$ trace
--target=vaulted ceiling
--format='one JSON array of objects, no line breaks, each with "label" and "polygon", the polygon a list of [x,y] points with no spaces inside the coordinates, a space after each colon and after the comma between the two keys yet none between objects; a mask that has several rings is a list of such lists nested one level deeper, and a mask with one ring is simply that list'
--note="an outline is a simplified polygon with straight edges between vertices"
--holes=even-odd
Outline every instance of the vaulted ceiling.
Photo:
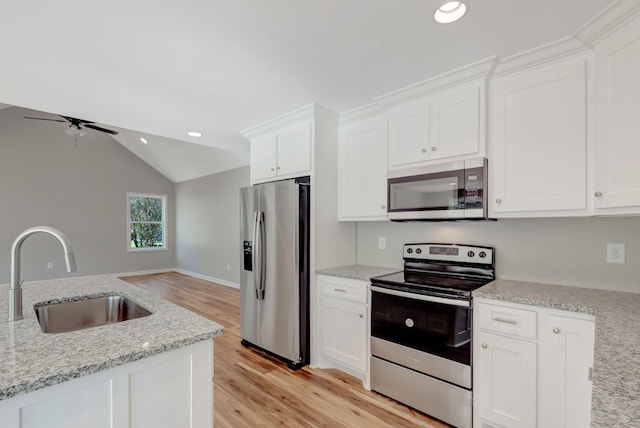
[{"label": "vaulted ceiling", "polygon": [[[339,113],[370,102],[372,98],[492,55],[505,56],[569,35],[614,1],[610,0],[469,0],[470,11],[460,22],[445,26],[434,22],[432,15],[440,0],[151,0],[95,2],[64,0],[53,2],[5,0],[0,17],[0,34],[3,44],[0,72],[0,102],[89,120],[135,132],[121,132],[120,142],[176,182],[248,163],[248,144],[237,132],[315,101]],[[138,136],[160,137],[156,143],[141,147]],[[185,135],[192,129],[204,134],[199,140]]]}]

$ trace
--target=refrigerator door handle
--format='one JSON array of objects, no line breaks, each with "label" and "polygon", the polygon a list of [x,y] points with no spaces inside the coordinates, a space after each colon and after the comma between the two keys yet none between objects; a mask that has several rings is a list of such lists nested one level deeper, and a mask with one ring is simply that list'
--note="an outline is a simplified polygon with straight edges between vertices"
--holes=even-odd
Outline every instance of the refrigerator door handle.
[{"label": "refrigerator door handle", "polygon": [[265,281],[264,229],[264,214],[260,211],[256,211],[254,214],[254,235],[253,240],[254,244],[253,253],[254,258],[253,263],[255,273],[254,276],[254,288],[256,293],[256,297],[259,301],[264,299]]}]

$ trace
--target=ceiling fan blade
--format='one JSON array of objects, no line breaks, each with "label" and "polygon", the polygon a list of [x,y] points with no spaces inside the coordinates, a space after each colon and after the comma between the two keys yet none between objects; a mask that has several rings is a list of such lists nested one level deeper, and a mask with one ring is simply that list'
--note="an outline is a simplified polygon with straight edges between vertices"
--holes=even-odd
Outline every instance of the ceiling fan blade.
[{"label": "ceiling fan blade", "polygon": [[96,125],[88,124],[85,122],[83,122],[83,127],[92,129],[106,133],[113,135],[118,135],[118,133],[119,132],[108,129],[97,126]]},{"label": "ceiling fan blade", "polygon": [[65,119],[69,122],[73,124],[73,123],[78,124],[91,124],[95,123],[95,122],[66,116],[60,115],[59,116],[64,118]]},{"label": "ceiling fan blade", "polygon": [[40,120],[49,121],[62,122],[66,122],[65,120],[55,119],[44,118],[32,117],[25,117],[23,118],[29,119]]}]

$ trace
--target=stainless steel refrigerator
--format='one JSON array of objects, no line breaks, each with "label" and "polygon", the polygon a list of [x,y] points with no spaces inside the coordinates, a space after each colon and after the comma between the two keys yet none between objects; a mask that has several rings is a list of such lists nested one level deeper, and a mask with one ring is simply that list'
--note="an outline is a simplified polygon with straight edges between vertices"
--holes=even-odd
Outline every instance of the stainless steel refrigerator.
[{"label": "stainless steel refrigerator", "polygon": [[243,346],[254,346],[286,361],[291,369],[296,369],[309,363],[309,193],[310,187],[309,176],[299,179],[278,181],[242,188],[240,192],[240,228],[242,248],[241,263],[241,337]]}]

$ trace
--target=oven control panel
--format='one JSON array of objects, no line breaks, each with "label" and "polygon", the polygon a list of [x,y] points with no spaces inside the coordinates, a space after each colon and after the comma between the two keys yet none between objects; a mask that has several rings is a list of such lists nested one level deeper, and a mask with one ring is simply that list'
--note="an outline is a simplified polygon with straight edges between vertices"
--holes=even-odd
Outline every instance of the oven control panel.
[{"label": "oven control panel", "polygon": [[403,248],[403,259],[435,260],[468,263],[476,263],[492,265],[494,256],[494,249],[490,247],[475,246],[454,244],[416,243],[414,244],[405,244]]}]

